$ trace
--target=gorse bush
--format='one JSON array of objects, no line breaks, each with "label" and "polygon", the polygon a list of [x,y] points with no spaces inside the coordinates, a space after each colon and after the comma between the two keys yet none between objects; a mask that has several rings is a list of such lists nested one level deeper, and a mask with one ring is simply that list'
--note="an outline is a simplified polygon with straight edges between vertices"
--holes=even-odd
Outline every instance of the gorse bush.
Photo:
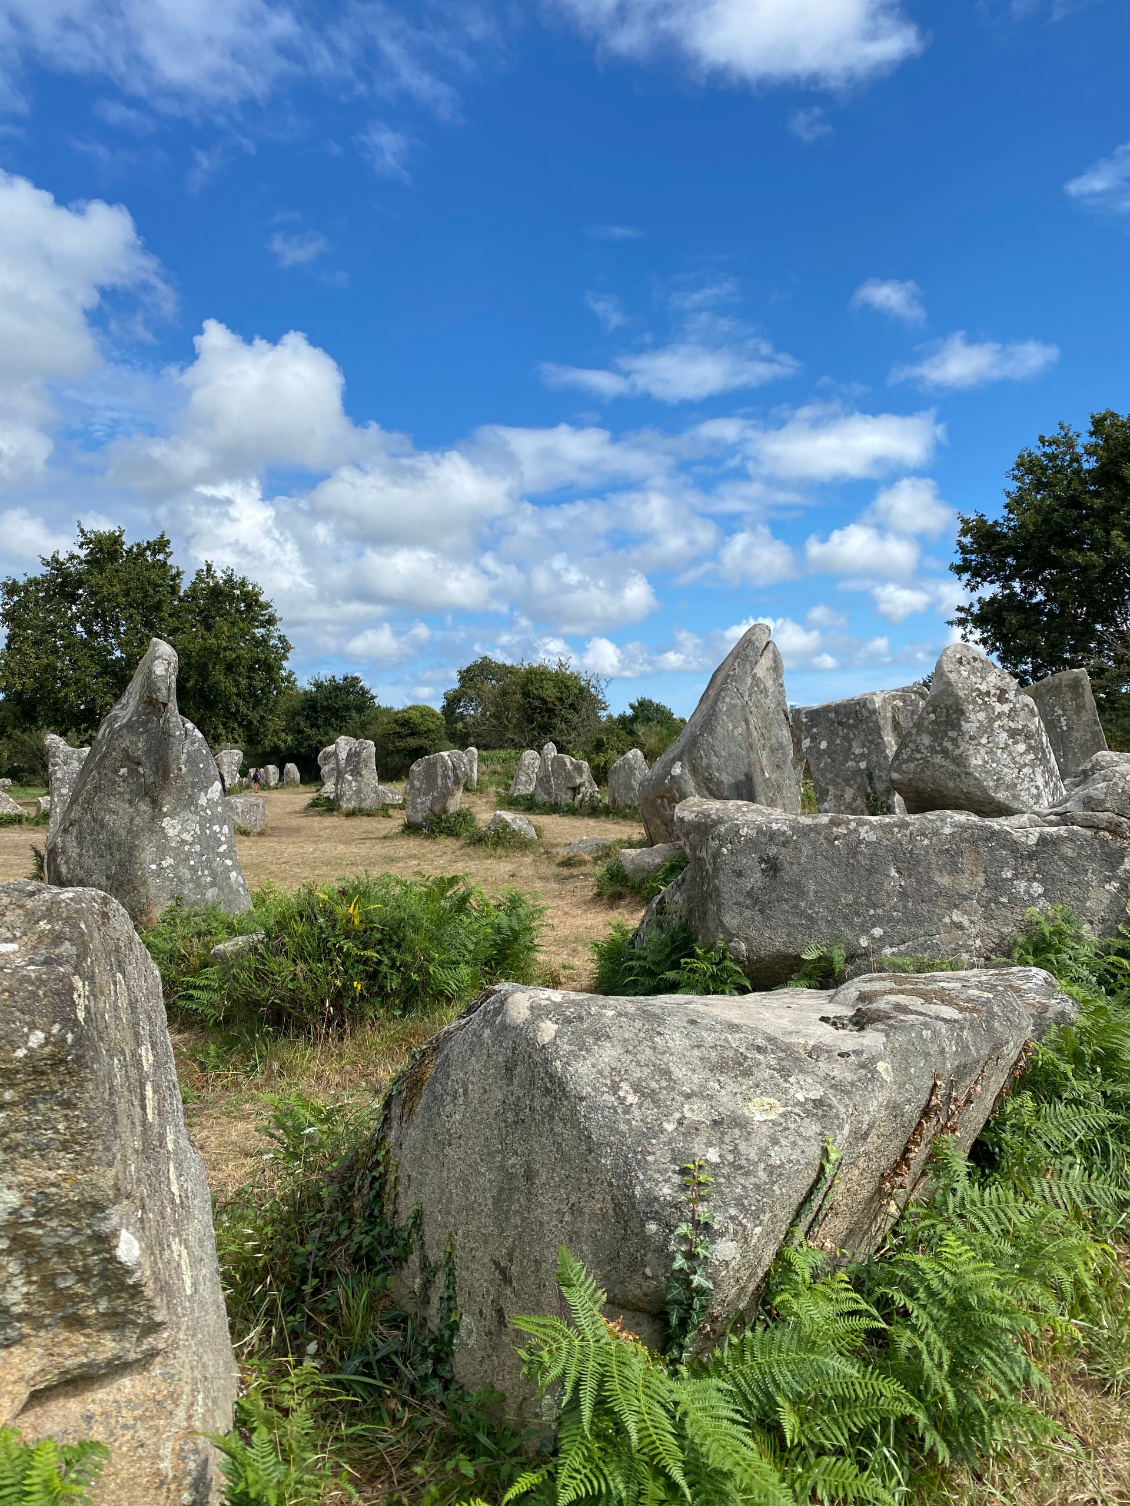
[{"label": "gorse bush", "polygon": [[[174,906],[142,936],[160,969],[168,1007],[182,1018],[302,1031],[335,1028],[372,1017],[418,1013],[469,1001],[486,983],[502,978],[522,982],[533,978],[541,911],[525,896],[511,889],[492,899],[464,879],[444,877],[414,881],[385,874],[304,887],[292,896],[268,889],[255,894],[252,911],[234,918],[219,910]],[[211,948],[237,934],[262,931],[261,941],[223,962],[211,957]]]},{"label": "gorse bush", "polygon": [[88,1487],[98,1480],[109,1457],[108,1449],[98,1442],[86,1441],[71,1445],[60,1444],[51,1438],[25,1443],[15,1428],[0,1428],[0,1503],[4,1506],[80,1506],[90,1501]]}]

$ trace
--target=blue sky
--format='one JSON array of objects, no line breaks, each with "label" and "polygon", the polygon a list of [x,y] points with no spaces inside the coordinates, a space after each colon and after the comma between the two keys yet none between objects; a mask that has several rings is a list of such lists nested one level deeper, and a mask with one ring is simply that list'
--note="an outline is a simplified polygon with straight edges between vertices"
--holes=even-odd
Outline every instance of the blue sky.
[{"label": "blue sky", "polygon": [[1098,408],[1130,409],[1130,123],[1126,8],[1112,0],[888,0],[548,0],[538,3],[300,5],[289,0],[0,0],[0,569],[20,574],[72,538],[76,518],[144,537],[164,527],[188,570],[207,557],[256,578],[279,604],[300,676],[319,669],[360,671],[389,703],[436,698],[475,655],[567,657],[609,678],[614,710],[642,692],[689,712],[713,666],[748,621],[773,620],[792,700],[811,702],[919,678],[945,643],[958,587],[949,571],[957,510],[997,510],[1007,470],[1023,445]]}]

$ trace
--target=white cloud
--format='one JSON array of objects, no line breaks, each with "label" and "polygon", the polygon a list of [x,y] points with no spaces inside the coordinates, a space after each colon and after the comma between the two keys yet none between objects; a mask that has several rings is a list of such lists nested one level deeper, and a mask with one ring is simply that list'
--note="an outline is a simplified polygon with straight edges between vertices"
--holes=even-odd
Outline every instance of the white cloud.
[{"label": "white cloud", "polygon": [[954,515],[948,505],[939,498],[936,482],[928,478],[916,477],[904,477],[890,486],[879,491],[874,500],[862,515],[862,521],[879,523],[899,533],[934,537],[953,524]]},{"label": "white cloud", "polygon": [[64,533],[53,531],[43,518],[34,516],[24,507],[0,511],[0,550],[6,558],[26,564],[59,550],[64,550],[72,543],[73,535],[69,532]]},{"label": "white cloud", "polygon": [[399,637],[388,623],[382,622],[357,634],[346,643],[344,651],[347,656],[355,661],[390,664],[414,657],[432,638],[431,630],[424,623],[418,623]]},{"label": "white cloud", "polygon": [[1033,340],[1002,344],[994,342],[968,342],[964,331],[957,331],[946,339],[921,348],[928,352],[918,364],[895,367],[890,376],[892,382],[915,380],[928,387],[950,390],[964,390],[998,380],[1025,380],[1034,378],[1058,360],[1060,352],[1056,346]]},{"label": "white cloud", "polygon": [[807,611],[805,615],[806,622],[816,627],[844,627],[848,625],[849,619],[845,614],[834,610],[824,603],[818,603]]},{"label": "white cloud", "polygon": [[410,181],[410,176],[404,164],[404,160],[413,143],[408,136],[381,122],[375,120],[356,139],[359,150],[376,173],[381,176],[406,182]]},{"label": "white cloud", "polygon": [[871,308],[908,323],[923,323],[927,315],[921,299],[921,290],[914,281],[887,280],[872,278],[862,283],[852,295],[851,308]]},{"label": "white cloud", "polygon": [[611,54],[643,61],[670,49],[684,56],[694,73],[742,83],[801,81],[835,86],[860,81],[892,68],[920,51],[924,42],[917,30],[901,13],[896,0],[556,0],[562,7]]},{"label": "white cloud", "polygon": [[894,468],[927,465],[945,431],[931,411],[910,415],[850,413],[835,405],[814,404],[797,409],[779,428],[759,426],[749,432],[749,450],[756,463],[769,474],[789,480],[827,481],[874,478]]},{"label": "white cloud", "polygon": [[724,578],[734,583],[744,582],[755,585],[768,585],[792,578],[797,574],[791,549],[786,543],[773,537],[765,524],[753,528],[740,530],[728,538],[719,554],[719,571]]},{"label": "white cloud", "polygon": [[966,598],[960,583],[952,579],[922,581],[917,586],[905,586],[890,582],[873,585],[868,588],[880,615],[893,623],[900,623],[910,616],[934,608],[944,615],[950,615],[958,603]]},{"label": "white cloud", "polygon": [[788,130],[802,141],[809,144],[833,134],[833,128],[823,108],[816,106],[804,108],[796,108],[790,113],[787,123]]},{"label": "white cloud", "polygon": [[588,291],[584,296],[584,302],[592,310],[606,330],[610,331],[624,323],[626,318],[620,300],[614,295]]},{"label": "white cloud", "polygon": [[856,522],[834,530],[826,541],[813,534],[806,542],[805,553],[809,568],[815,572],[867,578],[883,577],[906,578],[914,573],[919,559],[919,547],[913,540],[900,536],[884,534],[874,527]]},{"label": "white cloud", "polygon": [[585,233],[594,239],[615,241],[641,238],[643,232],[635,227],[615,224],[587,226]]},{"label": "white cloud", "polygon": [[792,356],[776,351],[766,340],[749,337],[727,343],[687,339],[656,349],[615,358],[616,371],[586,369],[547,363],[540,368],[543,378],[550,387],[576,386],[605,398],[646,395],[669,404],[702,399],[733,390],[755,387],[796,374],[801,366]]},{"label": "white cloud", "polygon": [[642,481],[668,472],[671,464],[664,445],[652,436],[644,435],[615,440],[608,429],[593,427],[579,428],[563,423],[551,428],[538,429],[492,425],[477,431],[478,447],[500,467],[510,464],[524,490],[535,495],[553,491],[565,486],[582,487],[605,485],[617,480]]},{"label": "white cloud", "polygon": [[1064,185],[1066,193],[1090,209],[1118,214],[1130,214],[1130,141],[1120,146],[1108,157],[1100,160],[1082,174]]},{"label": "white cloud", "polygon": [[327,249],[329,244],[325,237],[311,230],[306,230],[288,234],[282,231],[275,232],[268,242],[268,248],[276,257],[280,266],[285,268],[307,265]]}]

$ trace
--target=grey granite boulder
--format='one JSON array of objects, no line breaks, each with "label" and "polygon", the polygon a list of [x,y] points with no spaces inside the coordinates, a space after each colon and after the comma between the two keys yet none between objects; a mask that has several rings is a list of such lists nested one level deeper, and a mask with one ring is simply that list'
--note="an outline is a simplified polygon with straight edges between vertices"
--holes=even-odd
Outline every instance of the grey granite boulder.
[{"label": "grey granite boulder", "polygon": [[243,752],[239,749],[225,749],[216,755],[215,762],[224,782],[225,791],[230,792],[238,789],[243,782],[240,772],[243,761]]},{"label": "grey granite boulder", "polygon": [[819,811],[858,814],[905,814],[906,807],[901,797],[891,788],[888,777],[891,759],[927,699],[927,692],[919,686],[897,690],[876,692],[814,706],[794,708],[792,716],[801,755],[808,763]]},{"label": "grey granite boulder", "polygon": [[233,827],[239,827],[248,832],[256,833],[263,830],[267,823],[267,804],[260,796],[249,794],[241,794],[227,797],[226,805]]},{"label": "grey granite boulder", "polygon": [[961,642],[945,649],[936,663],[928,699],[898,747],[890,765],[889,782],[912,814],[934,810],[966,810],[982,816],[1004,816],[1051,806],[1063,798],[1064,789],[1052,748],[1033,699],[1023,693],[1017,682],[977,650]]},{"label": "grey granite boulder", "polygon": [[[416,1273],[438,1268],[450,1239],[461,1319],[453,1351],[456,1377],[471,1390],[488,1384],[506,1392],[511,1406],[526,1396],[510,1322],[516,1315],[562,1313],[553,1278],[558,1247],[567,1244],[608,1292],[607,1313],[655,1348],[663,1346],[663,1308],[677,1226],[686,1213],[683,1167],[701,1157],[714,1179],[712,1254],[705,1272],[713,1284],[713,1302],[696,1342],[705,1348],[754,1307],[762,1279],[794,1221],[813,1243],[862,1255],[874,1248],[917,1182],[933,1134],[949,1134],[964,1148],[972,1142],[1030,1037],[1075,1009],[1040,969],[1017,970],[860,979],[834,993],[804,990],[736,997],[613,998],[506,984],[490,989],[425,1046],[391,1098],[387,1123],[389,1157],[397,1165],[396,1213],[403,1220],[417,1204],[422,1214],[413,1259],[401,1279],[400,1299],[434,1317],[439,1283],[412,1287]],[[821,1170],[830,1139],[840,1153],[837,1183],[826,1187]]]},{"label": "grey granite boulder", "polygon": [[44,739],[48,770],[48,781],[52,815],[48,825],[47,844],[51,842],[64,814],[80,770],[90,750],[86,747],[73,748],[62,738],[49,732]]},{"label": "grey granite boulder", "polygon": [[335,744],[335,797],[338,807],[343,811],[377,808],[381,803],[378,794],[379,787],[375,756],[375,745],[371,740],[340,737]]},{"label": "grey granite boulder", "polygon": [[93,1498],[102,1506],[213,1506],[220,1497],[219,1471],[205,1433],[230,1429],[237,1382],[213,1237],[210,1195],[201,1161],[188,1139],[157,969],[121,906],[105,893],[16,882],[0,886],[0,984],[6,1005],[0,1016],[0,1157],[4,1188],[0,1206],[0,1346],[0,1426],[13,1426],[29,1441],[48,1436],[69,1444],[93,1437],[110,1447],[110,1460]]},{"label": "grey granite boulder", "polygon": [[1100,937],[1117,933],[1130,891],[1130,842],[1108,831],[1041,814],[990,820],[957,810],[886,818],[831,815],[794,816],[746,803],[689,801],[678,809],[676,827],[689,852],[689,868],[665,894],[665,903],[703,943],[722,940],[755,986],[768,987],[785,982],[796,970],[808,943],[843,940],[850,971],[866,970],[891,955],[958,959],[969,965],[984,965],[1003,955],[1031,906],[1066,905]]},{"label": "grey granite boulder", "polygon": [[1039,816],[1044,824],[1061,824],[1106,830],[1130,840],[1130,755],[1107,751],[1102,751],[1093,755],[1070,782],[1064,800]]},{"label": "grey granite boulder", "polygon": [[441,751],[415,761],[409,771],[405,795],[406,823],[412,826],[424,826],[431,816],[459,811],[463,786],[466,775],[466,766],[460,753],[453,757],[450,753]]},{"label": "grey granite boulder", "polygon": [[656,844],[674,839],[673,811],[680,801],[692,797],[753,801],[790,811],[800,811],[800,786],[793,763],[793,741],[784,689],[782,660],[766,624],[751,626],[714,673],[696,709],[675,742],[661,754],[642,783],[639,804],[649,839]]},{"label": "grey granite boulder", "polygon": [[336,799],[336,779],[337,751],[336,743],[330,745],[319,752],[318,758],[319,776],[322,780],[322,784],[319,794],[322,798]]},{"label": "grey granite boulder", "polygon": [[1054,753],[1061,776],[1065,781],[1075,777],[1094,754],[1106,750],[1107,746],[1087,672],[1082,669],[1071,669],[1051,675],[1025,688],[1025,693],[1035,701]]},{"label": "grey granite boulder", "polygon": [[495,811],[486,827],[487,832],[508,832],[525,841],[536,844],[538,839],[536,830],[530,821],[518,812]]},{"label": "grey granite boulder", "polygon": [[294,763],[290,762],[285,764],[282,775],[282,783],[283,787],[295,787],[299,786],[301,782],[301,778],[299,770]]},{"label": "grey granite boulder", "polygon": [[639,807],[640,787],[648,772],[648,765],[641,750],[633,748],[614,763],[609,771],[608,782],[608,803],[610,809]]},{"label": "grey granite boulder", "polygon": [[0,815],[13,815],[23,817],[26,813],[21,805],[8,794],[6,789],[0,792]]},{"label": "grey granite boulder", "polygon": [[636,880],[646,880],[654,877],[666,864],[684,851],[682,844],[677,842],[636,849],[624,848],[619,850],[618,857],[621,867],[629,878]]},{"label": "grey granite boulder", "polygon": [[540,756],[535,750],[527,749],[521,753],[513,780],[508,792],[511,797],[534,794],[541,761]]},{"label": "grey granite boulder", "polygon": [[36,816],[49,815],[51,810],[51,796],[45,796],[37,797],[36,802]]},{"label": "grey granite boulder", "polygon": [[169,904],[216,905],[235,914],[249,908],[250,899],[236,855],[232,828],[215,762],[200,731],[178,713],[176,690],[177,656],[169,644],[153,639],[124,694],[105,718],[75,783],[66,811],[46,849],[46,874],[52,885],[97,888],[117,898],[138,925],[152,924]]},{"label": "grey granite boulder", "polygon": [[263,767],[262,773],[264,786],[269,789],[273,789],[278,787],[280,782],[279,768],[271,763]]},{"label": "grey granite boulder", "polygon": [[477,747],[469,747],[463,751],[468,771],[464,787],[472,791],[477,790],[478,768],[479,757]]},{"label": "grey granite boulder", "polygon": [[599,798],[599,790],[587,762],[565,754],[554,753],[547,758],[543,754],[534,791],[535,798],[539,803],[560,807],[571,805],[582,811]]}]

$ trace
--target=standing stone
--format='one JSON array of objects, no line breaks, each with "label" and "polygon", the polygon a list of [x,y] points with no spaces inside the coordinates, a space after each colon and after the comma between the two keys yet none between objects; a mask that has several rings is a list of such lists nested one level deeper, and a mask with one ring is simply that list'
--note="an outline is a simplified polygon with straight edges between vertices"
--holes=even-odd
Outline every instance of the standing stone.
[{"label": "standing stone", "polygon": [[509,797],[533,795],[541,762],[540,756],[535,750],[527,749],[521,753],[515,774],[508,792]]},{"label": "standing stone", "polygon": [[793,745],[783,681],[783,663],[768,626],[758,623],[747,631],[715,671],[695,711],[676,740],[658,758],[640,787],[640,809],[649,838],[654,843],[673,841],[673,811],[681,800],[695,796],[748,801],[799,813],[801,802],[800,786],[793,764]]},{"label": "standing stone", "polygon": [[320,750],[318,757],[319,775],[323,782],[318,795],[323,798],[336,799],[336,764],[337,760],[336,743]]},{"label": "standing stone", "polygon": [[409,770],[406,792],[406,824],[413,826],[424,826],[431,816],[459,811],[465,774],[465,766],[461,756],[454,758],[447,752],[437,752],[415,761]]},{"label": "standing stone", "polygon": [[536,844],[538,840],[537,831],[531,822],[518,812],[500,811],[495,812],[487,824],[486,831],[511,833],[525,841]]},{"label": "standing stone", "polygon": [[229,1430],[237,1380],[216,1256],[209,1191],[202,1164],[187,1136],[158,971],[121,906],[105,893],[13,881],[0,887],[0,1104],[0,1154],[4,1187],[0,1208],[0,1346],[0,1426],[14,1426],[28,1442],[47,1436],[68,1444],[91,1438],[107,1444],[111,1458],[93,1496],[99,1506],[214,1506],[221,1489],[214,1451],[202,1433]]},{"label": "standing stone", "polygon": [[280,779],[278,767],[272,764],[269,764],[263,768],[263,782],[266,788],[273,789],[278,787]]},{"label": "standing stone", "polygon": [[[704,1268],[713,1294],[696,1347],[712,1347],[754,1306],[765,1274],[794,1223],[815,1247],[864,1257],[879,1244],[898,1209],[916,1189],[935,1134],[949,1135],[963,1151],[972,1143],[1029,1038],[1074,1017],[1075,1007],[1040,968],[861,978],[833,993],[801,989],[737,997],[682,996],[615,998],[506,984],[489,989],[432,1040],[389,1097],[387,1155],[396,1168],[395,1215],[419,1218],[411,1268],[402,1278],[398,1299],[435,1320],[439,1281],[423,1297],[414,1277],[453,1255],[462,1319],[454,1340],[454,1375],[469,1391],[488,1385],[505,1392],[510,1409],[529,1396],[510,1324],[520,1314],[557,1315],[562,1309],[552,1276],[562,1243],[582,1260],[609,1297],[604,1312],[654,1348],[663,1347],[665,1299],[679,1225],[686,1217],[685,1165],[701,1158],[714,1176],[712,1245]],[[821,1179],[829,1142],[841,1153],[834,1181]]]},{"label": "standing stone", "polygon": [[282,785],[285,787],[296,787],[300,785],[301,781],[300,773],[296,765],[291,762],[287,762],[284,767],[282,777]]},{"label": "standing stone", "polygon": [[267,823],[267,803],[259,796],[248,793],[227,797],[226,806],[233,827],[239,826],[248,832],[258,832],[264,829]]},{"label": "standing stone", "polygon": [[466,781],[466,787],[472,791],[477,791],[478,763],[478,749],[472,746],[464,750],[468,769],[468,775]]},{"label": "standing stone", "polygon": [[903,797],[908,811],[965,810],[987,817],[1011,815],[1056,805],[1065,793],[1054,755],[1034,700],[1023,693],[1016,681],[969,644],[959,643],[945,649],[936,663],[928,699],[894,754],[889,775],[891,786]]},{"label": "standing stone", "polygon": [[1107,746],[1087,672],[1082,669],[1070,669],[1049,676],[1025,688],[1025,693],[1035,701],[1064,782],[1074,778],[1095,753],[1106,750]]},{"label": "standing stone", "polygon": [[86,747],[72,749],[64,739],[52,733],[47,733],[44,739],[47,760],[49,793],[51,800],[51,819],[48,826],[46,845],[50,844],[64,815],[80,770],[90,750]]},{"label": "standing stone", "polygon": [[547,759],[543,753],[534,793],[538,803],[561,807],[572,804],[578,809],[584,809],[600,794],[587,761],[573,758],[569,755],[554,753]]},{"label": "standing stone", "polygon": [[799,751],[809,765],[819,811],[858,814],[906,814],[905,803],[888,783],[891,759],[927,699],[927,691],[919,686],[897,690],[872,693],[810,707],[795,707],[791,717],[799,735]]},{"label": "standing stone", "polygon": [[341,737],[336,742],[336,802],[342,811],[374,808],[381,803],[378,797],[378,781],[375,757],[375,744],[370,740]]},{"label": "standing stone", "polygon": [[240,774],[240,770],[243,760],[243,751],[238,749],[225,749],[216,755],[216,764],[223,779],[226,792],[230,792],[240,787],[242,780]]},{"label": "standing stone", "polygon": [[6,790],[0,790],[0,814],[22,816],[26,815],[22,806],[10,797]]},{"label": "standing stone", "polygon": [[36,816],[49,815],[51,810],[51,796],[42,796],[36,798]]},{"label": "standing stone", "polygon": [[53,885],[97,888],[119,899],[138,926],[153,924],[169,904],[216,905],[234,914],[250,907],[250,897],[236,856],[233,832],[215,762],[200,731],[178,712],[176,692],[177,654],[167,643],[153,638],[124,695],[108,714],[80,771],[68,807],[46,852],[46,876]]},{"label": "standing stone", "polygon": [[633,748],[611,766],[608,779],[608,803],[610,809],[639,806],[640,785],[648,773],[648,765],[642,751],[637,748]]}]

